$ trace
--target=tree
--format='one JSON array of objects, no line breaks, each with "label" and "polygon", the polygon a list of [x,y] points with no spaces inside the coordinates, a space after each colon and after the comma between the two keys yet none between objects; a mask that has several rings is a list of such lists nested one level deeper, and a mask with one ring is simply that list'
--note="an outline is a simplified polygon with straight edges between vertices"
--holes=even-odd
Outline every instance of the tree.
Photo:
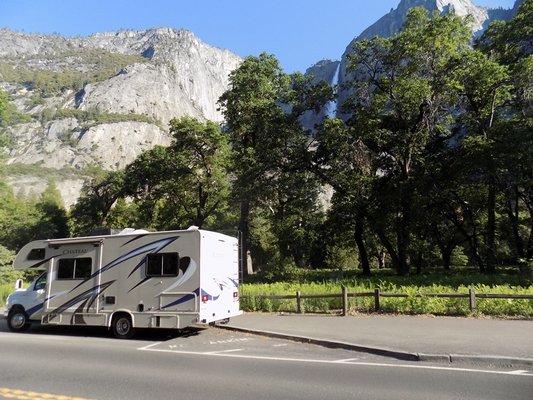
[{"label": "tree", "polygon": [[497,146],[493,133],[503,104],[508,98],[508,75],[507,68],[490,59],[478,50],[470,50],[463,53],[461,60],[461,66],[456,71],[456,81],[463,100],[461,106],[465,111],[461,117],[463,125],[466,129],[468,136],[462,141],[461,145],[473,160],[477,161],[478,172],[484,173],[487,186],[487,217],[485,246],[487,271],[492,272],[495,266],[496,204],[497,189],[496,185],[497,173]]},{"label": "tree", "polygon": [[[464,20],[451,14],[430,16],[425,9],[416,8],[411,10],[400,33],[389,39],[377,38],[359,42],[350,58],[349,68],[357,77],[353,83],[354,95],[344,106],[344,111],[349,115],[347,135],[343,140],[352,146],[363,162],[351,162],[348,166],[352,174],[369,189],[360,190],[360,185],[343,185],[343,189],[359,206],[354,210],[360,226],[363,222],[363,217],[369,220],[373,229],[388,252],[399,274],[409,274],[409,256],[413,225],[413,200],[418,194],[417,181],[425,169],[428,157],[443,146],[453,135],[452,127],[454,103],[458,95],[449,78],[450,74],[457,66],[453,63],[468,46],[470,32]],[[368,209],[361,200],[370,198],[372,194]],[[346,174],[349,169],[341,168],[341,174]],[[361,225],[356,231],[362,232]]]},{"label": "tree", "polygon": [[87,234],[94,229],[103,226],[107,226],[107,218],[116,201],[123,195],[124,179],[124,174],[121,170],[116,172],[103,172],[89,180],[83,185],[80,197],[71,211],[71,224],[73,233],[78,235],[83,234]]},{"label": "tree", "polygon": [[53,183],[50,183],[45,191],[38,200],[31,198],[22,198],[15,196],[11,188],[5,183],[0,181],[0,244],[11,250],[17,251],[23,246],[32,240],[65,237],[69,236],[66,211],[53,199],[57,199],[58,193]]},{"label": "tree", "polygon": [[250,269],[247,255],[250,248],[250,217],[252,209],[265,197],[268,190],[268,183],[278,162],[284,155],[284,135],[286,124],[286,111],[282,106],[290,89],[290,79],[282,70],[277,59],[273,56],[264,53],[257,57],[247,57],[240,66],[230,74],[230,89],[221,96],[219,103],[224,114],[232,148],[232,172],[235,176],[233,187],[233,194],[240,206],[239,230],[241,234],[241,245],[244,256],[241,262],[246,275]]},{"label": "tree", "polygon": [[230,159],[228,139],[214,122],[202,122],[186,117],[171,121],[170,133],[174,136],[172,144],[166,148],[159,146],[142,154],[131,164],[126,167],[125,174],[124,195],[131,196],[138,205],[140,214],[147,214],[152,226],[159,229],[176,229],[194,225],[200,227],[207,226],[216,226],[218,216],[228,208],[229,183],[228,171]]},{"label": "tree", "polygon": [[[517,258],[533,258],[533,175],[531,170],[533,141],[531,133],[533,126],[532,110],[533,88],[533,39],[531,23],[533,16],[533,1],[525,0],[519,7],[516,15],[511,21],[494,21],[476,45],[493,63],[497,62],[505,68],[507,90],[504,104],[500,105],[502,110],[491,134],[493,153],[497,155],[491,165],[494,176],[494,186],[498,186],[504,196],[504,212],[507,216],[510,228],[508,237],[512,238],[513,247]],[[520,210],[525,208],[529,218],[522,218]],[[520,234],[520,230],[529,231],[528,237]]]},{"label": "tree", "polygon": [[64,238],[69,236],[68,216],[63,204],[61,196],[54,181],[50,180],[45,190],[41,195],[39,200],[35,206],[41,215],[40,219],[34,229],[34,236],[37,238]]},{"label": "tree", "polygon": [[365,220],[368,216],[369,207],[372,200],[371,188],[373,180],[376,175],[376,171],[369,157],[369,153],[353,129],[340,120],[326,120],[317,133],[318,147],[310,162],[311,171],[315,173],[326,183],[333,187],[335,192],[330,213],[343,216],[340,218],[332,217],[343,223],[338,227],[353,232],[353,238],[358,250],[359,263],[364,274],[370,275],[370,262],[364,238]]},{"label": "tree", "polygon": [[20,112],[17,108],[10,100],[10,95],[1,89],[0,90],[0,128],[4,128],[10,125],[24,122],[28,122],[30,120],[29,116]]}]

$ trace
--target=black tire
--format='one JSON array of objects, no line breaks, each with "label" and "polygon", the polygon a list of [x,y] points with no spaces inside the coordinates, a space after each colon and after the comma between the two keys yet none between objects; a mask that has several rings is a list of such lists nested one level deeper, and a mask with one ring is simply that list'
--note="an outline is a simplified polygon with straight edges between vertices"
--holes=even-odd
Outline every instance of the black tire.
[{"label": "black tire", "polygon": [[13,332],[21,332],[25,331],[29,328],[31,324],[28,316],[24,309],[18,307],[9,311],[7,319],[8,329]]},{"label": "black tire", "polygon": [[112,326],[113,333],[115,338],[122,339],[129,339],[133,337],[134,331],[132,322],[131,317],[127,314],[119,314],[113,317]]}]

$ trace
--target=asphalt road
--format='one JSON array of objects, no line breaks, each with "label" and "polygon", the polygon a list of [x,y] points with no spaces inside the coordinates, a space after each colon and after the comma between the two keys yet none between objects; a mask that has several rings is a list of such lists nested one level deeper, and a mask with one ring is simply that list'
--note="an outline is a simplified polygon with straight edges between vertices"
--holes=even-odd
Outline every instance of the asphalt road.
[{"label": "asphalt road", "polygon": [[22,335],[6,332],[5,321],[0,321],[0,398],[32,399],[56,399],[52,394],[88,399],[270,399],[425,399],[530,399],[533,392],[533,372],[527,371],[493,370],[402,362],[366,354],[232,332],[216,329],[192,330],[180,336],[170,332],[144,332],[135,340],[122,341],[110,338],[106,330],[92,329],[38,328]]}]

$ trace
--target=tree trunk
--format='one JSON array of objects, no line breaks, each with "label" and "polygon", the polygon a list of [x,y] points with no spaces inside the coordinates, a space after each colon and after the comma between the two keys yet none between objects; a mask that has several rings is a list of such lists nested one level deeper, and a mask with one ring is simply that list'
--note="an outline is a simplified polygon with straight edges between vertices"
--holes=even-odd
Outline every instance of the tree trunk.
[{"label": "tree trunk", "polygon": [[396,227],[397,235],[398,263],[398,274],[404,276],[409,274],[408,252],[410,241],[410,234],[409,230],[410,220],[410,211],[409,196],[407,196],[403,193],[406,189],[402,187],[401,212],[397,219],[398,222]]},{"label": "tree trunk", "polygon": [[443,268],[446,270],[450,270],[451,258],[452,253],[455,246],[443,246],[445,247],[441,248],[442,258]]},{"label": "tree trunk", "polygon": [[364,276],[371,276],[370,265],[368,255],[364,241],[363,234],[364,236],[364,219],[362,216],[358,215],[356,219],[355,230],[355,241],[358,249],[360,265]]},{"label": "tree trunk", "polygon": [[240,204],[240,212],[239,229],[241,237],[240,250],[241,265],[243,273],[243,277],[246,278],[252,271],[248,255],[249,253],[250,234],[249,229],[249,220],[250,206],[249,201],[243,200]]},{"label": "tree trunk", "polygon": [[419,275],[422,273],[423,263],[423,258],[422,253],[421,251],[417,251],[414,255],[415,262],[414,262],[416,266],[416,274]]},{"label": "tree trunk", "polygon": [[507,200],[507,212],[510,223],[512,228],[513,240],[517,258],[522,258],[525,256],[524,245],[519,233],[519,210],[518,189],[516,185],[514,185],[513,192],[513,198]]},{"label": "tree trunk", "polygon": [[488,196],[487,203],[487,225],[486,230],[487,234],[486,239],[486,253],[487,257],[486,264],[486,269],[488,273],[494,272],[495,268],[495,232],[496,228],[495,218],[496,194],[495,181],[492,173],[489,178]]},{"label": "tree trunk", "polygon": [[476,237],[476,233],[473,234],[473,235],[468,238],[468,242],[472,251],[474,258],[474,260],[478,266],[481,273],[485,273],[486,269],[485,264],[479,252],[479,245]]},{"label": "tree trunk", "polygon": [[392,264],[394,269],[398,271],[398,267],[399,263],[398,256],[392,244],[381,227],[375,225],[374,230],[381,243],[388,253],[391,259]]},{"label": "tree trunk", "polygon": [[527,244],[526,250],[526,254],[527,258],[532,258],[533,256],[533,213],[530,212],[530,232]]},{"label": "tree trunk", "polygon": [[381,250],[380,250],[377,257],[378,261],[378,269],[383,269],[386,267],[385,263],[385,259],[386,255],[385,251]]}]

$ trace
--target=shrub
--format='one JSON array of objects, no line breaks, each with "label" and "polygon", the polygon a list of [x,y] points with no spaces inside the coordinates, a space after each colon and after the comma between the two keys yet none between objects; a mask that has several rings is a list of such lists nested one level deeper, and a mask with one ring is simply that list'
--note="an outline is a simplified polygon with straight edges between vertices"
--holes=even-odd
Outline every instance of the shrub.
[{"label": "shrub", "polygon": [[[261,297],[272,295],[295,295],[297,290],[304,294],[340,294],[342,285],[347,287],[349,292],[371,292],[378,287],[384,292],[408,294],[407,297],[397,298],[385,297],[381,298],[380,307],[382,312],[410,314],[459,315],[465,316],[470,314],[468,298],[439,298],[427,295],[437,293],[460,293],[467,294],[470,287],[474,288],[476,293],[515,294],[533,294],[533,287],[528,283],[520,284],[520,276],[516,274],[507,276],[488,276],[476,274],[452,275],[439,278],[432,275],[424,280],[418,276],[410,277],[383,276],[371,278],[353,277],[334,282],[325,280],[321,282],[285,282],[242,284],[241,289],[241,307],[248,311],[296,311],[296,300],[268,300]],[[477,314],[497,316],[514,316],[531,317],[533,313],[533,300],[477,299]],[[302,309],[306,312],[328,312],[341,309],[341,297],[335,298],[302,299]],[[374,299],[370,297],[349,298],[349,309],[353,312],[357,311],[370,312],[374,311]]]},{"label": "shrub", "polygon": [[8,295],[12,293],[14,289],[14,286],[11,284],[0,284],[0,306],[1,306],[5,305],[5,301],[6,301]]}]

